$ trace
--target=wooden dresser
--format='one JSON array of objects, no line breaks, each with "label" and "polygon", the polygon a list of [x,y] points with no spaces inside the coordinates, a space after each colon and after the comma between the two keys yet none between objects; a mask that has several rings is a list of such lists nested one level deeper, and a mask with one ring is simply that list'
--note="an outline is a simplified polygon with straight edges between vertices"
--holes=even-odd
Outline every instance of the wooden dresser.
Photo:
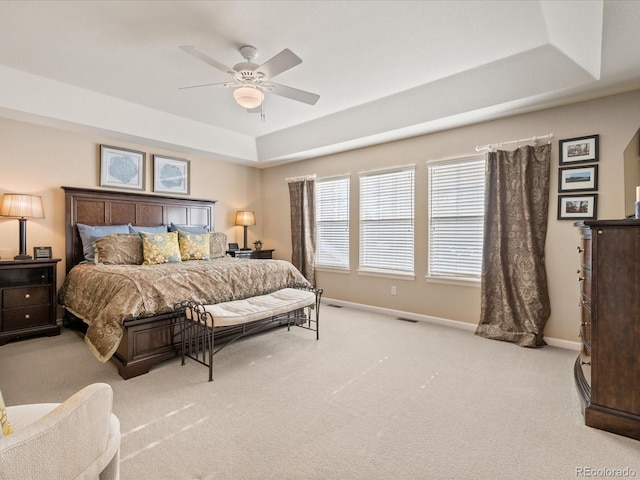
[{"label": "wooden dresser", "polygon": [[640,220],[628,219],[624,220],[590,220],[577,223],[581,239],[578,249],[580,260],[578,279],[581,284],[581,304],[582,314],[580,328],[582,347],[574,368],[575,381],[582,403],[586,425],[640,440]]}]

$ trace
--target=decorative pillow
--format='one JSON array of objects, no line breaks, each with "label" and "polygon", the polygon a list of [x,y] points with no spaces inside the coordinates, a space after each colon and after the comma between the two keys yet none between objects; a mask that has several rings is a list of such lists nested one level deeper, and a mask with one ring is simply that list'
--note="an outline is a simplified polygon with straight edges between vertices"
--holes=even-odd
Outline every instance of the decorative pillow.
[{"label": "decorative pillow", "polygon": [[7,417],[5,404],[2,395],[1,390],[0,393],[0,438],[4,437],[14,432],[10,425]]},{"label": "decorative pillow", "polygon": [[136,234],[141,232],[150,233],[167,233],[167,225],[153,226],[137,226],[129,225],[129,234]]},{"label": "decorative pillow", "polygon": [[93,246],[95,254],[95,264],[118,265],[141,265],[144,259],[143,256],[142,238],[137,234],[133,235],[127,234],[115,234],[100,238],[93,242]]},{"label": "decorative pillow", "polygon": [[78,222],[77,227],[82,243],[85,262],[94,262],[94,252],[92,243],[99,238],[109,235],[118,233],[123,234],[129,234],[129,224],[123,225],[101,226],[91,226],[79,223]]},{"label": "decorative pillow", "polygon": [[210,260],[210,233],[199,233],[199,234],[178,230],[178,236],[180,252],[182,261],[195,260]]},{"label": "decorative pillow", "polygon": [[143,251],[143,264],[148,265],[179,262],[181,261],[181,257],[178,239],[178,232],[158,233],[150,233],[140,232],[139,234],[142,239]]},{"label": "decorative pillow", "polygon": [[207,233],[209,228],[205,225],[201,226],[195,226],[181,225],[175,224],[171,221],[169,229],[170,232],[181,230],[185,232],[194,233]]},{"label": "decorative pillow", "polygon": [[226,256],[227,234],[220,232],[211,232],[210,235],[210,255],[212,259],[217,258],[224,257]]}]

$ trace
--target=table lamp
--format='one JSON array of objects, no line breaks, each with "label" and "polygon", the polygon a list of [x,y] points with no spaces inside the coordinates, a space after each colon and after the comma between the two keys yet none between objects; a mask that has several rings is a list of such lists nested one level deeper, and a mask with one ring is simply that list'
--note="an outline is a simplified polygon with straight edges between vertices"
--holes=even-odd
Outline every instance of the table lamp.
[{"label": "table lamp", "polygon": [[255,216],[253,211],[239,211],[236,213],[235,224],[240,225],[244,227],[244,246],[241,250],[251,250],[247,246],[247,227],[251,225],[255,225],[256,224],[255,220]]},{"label": "table lamp", "polygon": [[17,217],[19,221],[19,254],[13,258],[16,260],[29,260],[33,258],[26,253],[26,218],[44,218],[44,210],[41,196],[25,194],[4,194],[0,211],[0,216],[13,217]]}]

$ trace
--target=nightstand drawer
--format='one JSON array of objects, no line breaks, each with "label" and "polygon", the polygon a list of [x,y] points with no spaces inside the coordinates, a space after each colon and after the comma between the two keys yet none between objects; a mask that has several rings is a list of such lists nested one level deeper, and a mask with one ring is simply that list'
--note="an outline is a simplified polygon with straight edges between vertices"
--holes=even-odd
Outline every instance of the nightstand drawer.
[{"label": "nightstand drawer", "polygon": [[3,309],[23,307],[26,307],[34,305],[50,304],[50,298],[51,286],[29,286],[31,287],[9,288],[3,290],[2,307]]},{"label": "nightstand drawer", "polygon": [[50,320],[50,304],[24,308],[19,308],[8,310],[3,310],[2,317],[2,331],[7,331],[43,325],[51,323]]}]

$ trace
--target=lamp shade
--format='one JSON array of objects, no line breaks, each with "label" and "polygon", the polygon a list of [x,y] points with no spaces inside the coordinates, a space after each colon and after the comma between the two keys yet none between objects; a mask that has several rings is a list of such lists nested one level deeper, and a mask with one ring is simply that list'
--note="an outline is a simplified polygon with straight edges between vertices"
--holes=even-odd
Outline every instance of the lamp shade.
[{"label": "lamp shade", "polygon": [[239,211],[236,213],[235,224],[238,225],[247,226],[256,224],[255,220],[255,216],[253,211]]},{"label": "lamp shade", "polygon": [[235,89],[233,93],[234,98],[239,105],[245,108],[250,109],[260,106],[264,98],[264,94],[259,90],[255,88],[251,87],[240,87]]},{"label": "lamp shade", "polygon": [[0,216],[27,218],[44,218],[44,211],[42,199],[40,196],[24,194],[4,194],[2,204],[0,208]]}]

